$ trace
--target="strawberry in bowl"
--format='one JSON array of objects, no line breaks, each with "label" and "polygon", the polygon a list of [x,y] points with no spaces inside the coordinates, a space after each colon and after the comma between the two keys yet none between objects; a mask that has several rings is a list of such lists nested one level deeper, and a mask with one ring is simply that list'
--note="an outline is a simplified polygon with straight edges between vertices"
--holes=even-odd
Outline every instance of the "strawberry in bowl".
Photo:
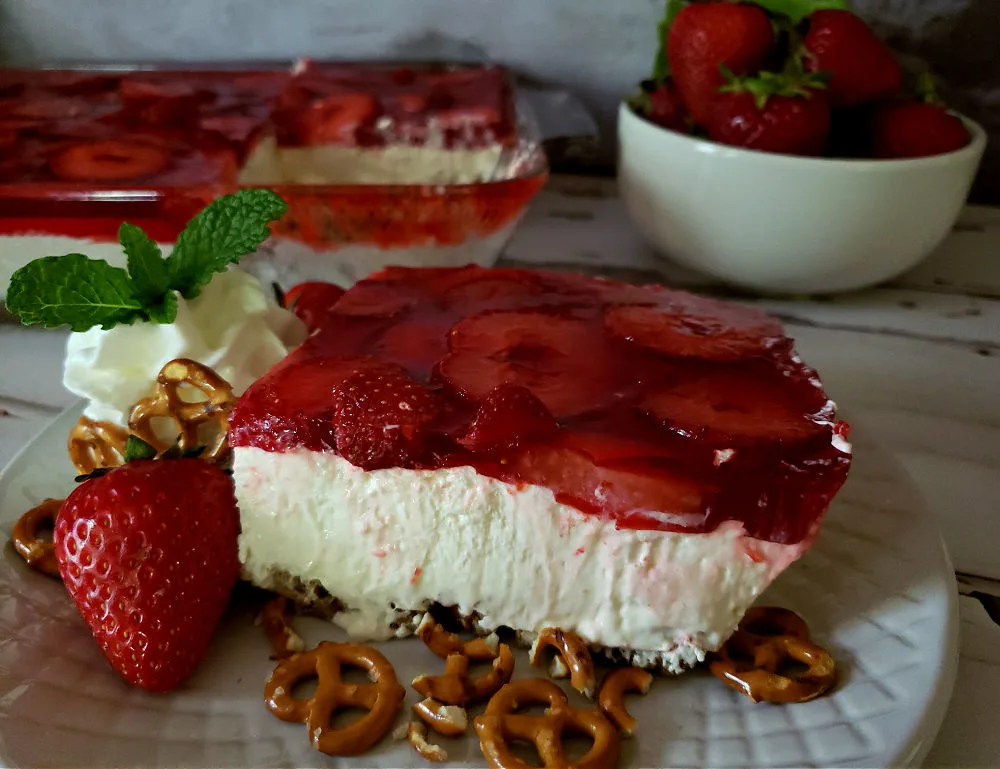
[{"label": "strawberry in bowl", "polygon": [[773,293],[838,292],[873,285],[898,275],[928,256],[949,232],[967,196],[985,148],[985,133],[972,121],[949,110],[936,96],[932,77],[924,73],[910,88],[894,55],[869,26],[840,0],[768,0],[687,2],[671,0],[658,32],[660,43],[651,78],[619,110],[619,182],[629,213],[647,240],[666,257],[741,287]]}]

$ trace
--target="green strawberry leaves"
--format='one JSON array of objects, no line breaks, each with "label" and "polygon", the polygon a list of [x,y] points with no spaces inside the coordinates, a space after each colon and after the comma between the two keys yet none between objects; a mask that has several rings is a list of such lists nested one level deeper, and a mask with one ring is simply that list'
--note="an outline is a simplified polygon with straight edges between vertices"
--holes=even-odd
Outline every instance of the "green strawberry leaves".
[{"label": "green strawberry leaves", "polygon": [[664,14],[657,26],[658,44],[658,49],[654,59],[653,71],[651,76],[654,81],[658,83],[669,77],[670,71],[667,53],[667,38],[674,20],[683,8],[688,4],[688,0],[667,0]]},{"label": "green strawberry leaves", "polygon": [[156,458],[157,452],[154,447],[140,438],[134,435],[129,435],[124,452],[124,461],[127,463],[132,461],[154,459]]},{"label": "green strawberry leaves", "polygon": [[270,234],[269,225],[285,213],[288,205],[274,192],[264,189],[247,189],[215,200],[195,216],[180,235],[171,255],[164,259],[157,244],[135,225],[123,223],[119,230],[119,239],[127,259],[127,270],[78,254],[45,257],[31,262],[14,273],[7,292],[6,305],[26,325],[41,324],[47,327],[69,326],[73,331],[85,331],[96,326],[106,329],[140,320],[163,324],[172,323],[176,318],[178,303],[177,292],[188,299],[196,297],[213,276],[257,248]]},{"label": "green strawberry leaves", "polygon": [[797,25],[817,10],[849,10],[850,4],[848,0],[750,0],[755,4],[774,15],[788,18],[792,24]]}]

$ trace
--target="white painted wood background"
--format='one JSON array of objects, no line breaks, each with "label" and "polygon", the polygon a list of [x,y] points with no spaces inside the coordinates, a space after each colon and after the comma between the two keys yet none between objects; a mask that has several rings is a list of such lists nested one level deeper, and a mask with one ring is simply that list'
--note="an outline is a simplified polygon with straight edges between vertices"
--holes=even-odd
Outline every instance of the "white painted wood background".
[{"label": "white painted wood background", "polygon": [[[939,521],[958,573],[961,592],[961,659],[955,696],[943,728],[925,766],[997,768],[1000,757],[1000,736],[995,714],[1000,707],[1000,278],[1000,209],[968,208],[951,236],[928,261],[898,280],[876,289],[832,298],[767,299],[739,297],[783,316],[804,358],[819,370],[829,391],[848,419],[866,427],[908,470]],[[586,177],[556,177],[537,200],[503,256],[504,264],[542,266],[597,273],[638,282],[666,282],[724,295],[725,288],[661,261],[642,243],[627,218],[612,181]],[[9,322],[0,327],[0,467],[71,399],[60,383],[65,332],[21,328]]]}]

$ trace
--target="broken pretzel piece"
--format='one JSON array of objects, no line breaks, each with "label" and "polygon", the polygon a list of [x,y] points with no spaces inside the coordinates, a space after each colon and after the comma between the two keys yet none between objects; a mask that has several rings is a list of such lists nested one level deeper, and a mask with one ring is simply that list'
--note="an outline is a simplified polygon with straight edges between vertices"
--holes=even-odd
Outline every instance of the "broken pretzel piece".
[{"label": "broken pretzel piece", "polygon": [[448,752],[442,747],[428,741],[428,727],[445,737],[458,737],[465,733],[468,727],[468,714],[464,708],[451,705],[446,705],[431,698],[427,698],[413,705],[413,712],[421,719],[410,723],[407,729],[407,738],[414,750],[425,759],[434,762],[443,762],[448,760]]},{"label": "broken pretzel piece", "polygon": [[593,698],[596,686],[596,673],[589,650],[585,642],[574,633],[554,628],[545,628],[539,633],[531,647],[529,654],[529,662],[534,667],[542,667],[544,663],[544,652],[551,649],[555,652],[550,667],[550,677],[557,678],[570,677],[571,686],[588,698]]},{"label": "broken pretzel piece", "polygon": [[88,475],[98,469],[116,467],[124,463],[125,449],[128,437],[128,430],[108,421],[96,421],[84,415],[78,421],[70,431],[67,445],[69,456],[78,474]]},{"label": "broken pretzel piece", "polygon": [[[509,646],[499,642],[495,635],[463,641],[456,635],[444,630],[428,613],[417,628],[417,634],[433,653],[446,660],[444,673],[436,676],[421,675],[414,679],[411,684],[420,694],[443,704],[462,707],[487,700],[512,678],[515,661]],[[492,662],[489,672],[475,679],[470,678],[469,665],[473,662]]]},{"label": "broken pretzel piece", "polygon": [[654,677],[649,671],[635,667],[616,669],[609,673],[602,682],[598,698],[599,708],[624,735],[630,736],[634,734],[637,723],[626,707],[624,699],[626,693],[647,694]]},{"label": "broken pretzel piece", "polygon": [[15,524],[11,536],[12,543],[16,551],[32,569],[53,577],[61,579],[54,546],[52,539],[41,539],[39,529],[53,527],[64,500],[48,498],[22,515]]},{"label": "broken pretzel piece", "polygon": [[304,650],[304,643],[302,639],[289,624],[291,612],[288,599],[283,596],[277,596],[265,605],[258,618],[274,652],[271,658],[275,660],[284,659]]},{"label": "broken pretzel piece", "polygon": [[412,706],[414,713],[425,723],[437,733],[447,737],[457,737],[466,732],[468,727],[468,713],[463,707],[445,704],[428,697]]},{"label": "broken pretzel piece", "polygon": [[[736,631],[717,653],[711,656],[709,668],[714,675],[755,702],[799,703],[811,700],[831,689],[836,682],[836,665],[830,653],[810,641],[807,625],[799,616],[788,610],[775,607],[756,607],[747,612]],[[801,673],[784,673],[791,663],[797,663],[804,668]]]}]

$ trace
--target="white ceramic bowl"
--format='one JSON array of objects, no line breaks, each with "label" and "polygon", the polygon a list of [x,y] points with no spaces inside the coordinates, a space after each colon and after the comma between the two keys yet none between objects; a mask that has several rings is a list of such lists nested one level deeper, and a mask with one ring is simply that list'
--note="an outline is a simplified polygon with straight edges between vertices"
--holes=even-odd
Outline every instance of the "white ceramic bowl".
[{"label": "white ceramic bowl", "polygon": [[852,160],[796,157],[729,147],[664,129],[644,120],[623,103],[619,111],[619,182],[622,197],[636,226],[659,253],[681,264],[747,289],[779,293],[839,292],[873,285],[902,273],[928,256],[950,231],[964,203],[986,146],[983,128],[966,119],[972,138],[966,148],[939,156],[900,160]]}]

